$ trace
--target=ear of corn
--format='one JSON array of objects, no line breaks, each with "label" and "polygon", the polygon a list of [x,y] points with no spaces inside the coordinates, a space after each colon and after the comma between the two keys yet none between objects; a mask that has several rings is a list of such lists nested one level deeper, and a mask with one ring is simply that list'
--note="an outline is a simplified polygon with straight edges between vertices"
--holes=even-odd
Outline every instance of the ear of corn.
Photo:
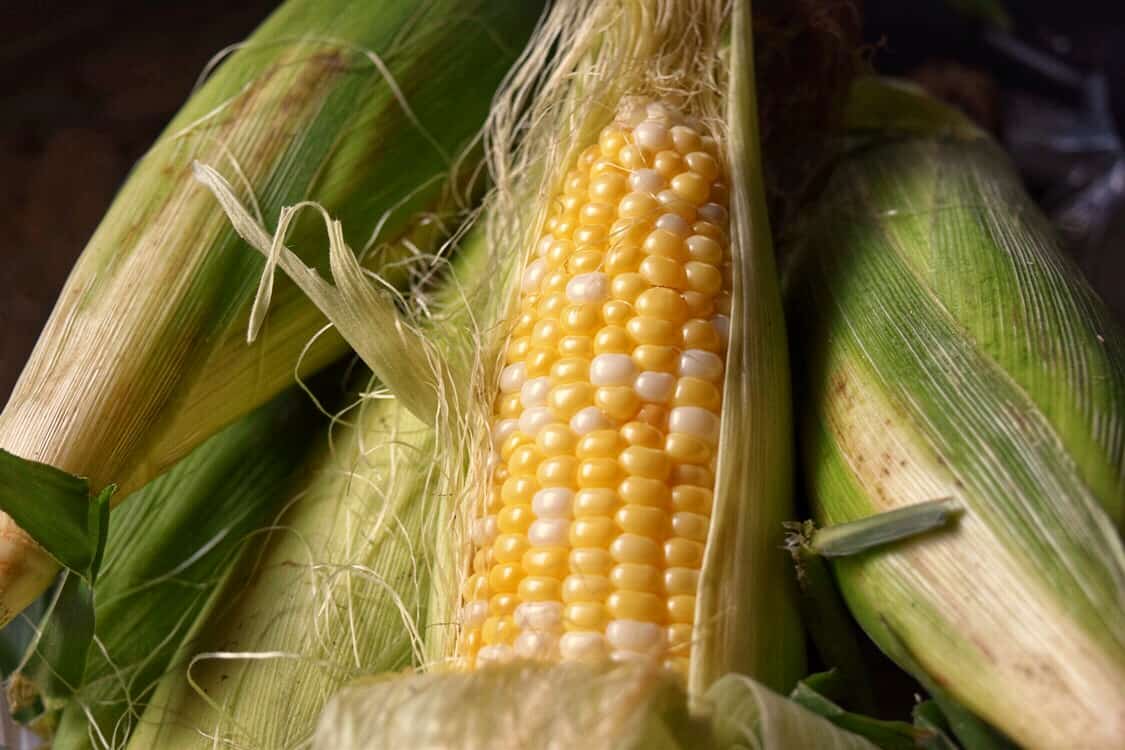
[{"label": "ear of corn", "polygon": [[504,665],[465,674],[436,674],[368,679],[342,689],[322,713],[313,747],[317,750],[371,750],[389,747],[463,748],[492,747],[548,747],[560,750],[599,749],[662,750],[718,750],[726,748],[874,750],[875,744],[839,728],[744,676],[727,674],[708,690],[696,714],[688,713],[683,684],[668,672],[639,663],[613,667],[573,663],[548,667],[530,664]]},{"label": "ear of corn", "polygon": [[953,529],[836,562],[835,570],[854,614],[883,649],[1027,747],[1111,747],[1125,743],[1125,556],[1118,532],[1125,498],[1125,345],[1120,331],[1073,267],[1062,257],[1054,237],[994,145],[986,142],[917,135],[874,138],[837,168],[815,221],[806,228],[789,292],[805,409],[804,463],[819,520],[834,524],[935,498],[953,497],[965,510]]},{"label": "ear of corn", "polygon": [[[251,533],[259,529],[280,507],[279,498],[308,442],[297,437],[317,423],[305,395],[294,391],[257,410],[204,443],[167,474],[149,485],[114,515],[107,542],[107,551],[94,590],[95,631],[83,664],[71,665],[44,662],[45,655],[33,650],[21,676],[31,677],[47,712],[56,713],[66,700],[51,744],[54,749],[123,746],[150,693],[187,631],[205,608],[216,585]],[[67,615],[56,611],[43,626],[49,630],[67,626],[57,619]],[[77,674],[81,683],[66,685],[55,679],[65,671]]]},{"label": "ear of corn", "polygon": [[[266,319],[255,348],[242,344],[262,263],[246,252],[207,192],[191,179],[190,166],[197,159],[212,163],[230,177],[240,195],[264,220],[275,221],[279,207],[314,198],[347,223],[351,245],[368,252],[377,226],[380,239],[399,234],[410,215],[431,205],[442,190],[440,176],[453,167],[453,157],[481,126],[490,96],[515,51],[504,45],[526,33],[538,14],[536,4],[398,0],[376,3],[353,0],[289,0],[203,84],[130,177],[75,268],[0,420],[0,448],[89,479],[95,491],[111,482],[122,483],[119,499],[168,467],[206,437],[290,383],[301,351],[325,321],[294,287],[283,281],[273,292],[271,305],[278,314]],[[49,583],[55,567],[42,550],[7,517],[0,517],[0,618],[9,619]],[[328,256],[317,223],[305,220],[292,227],[308,262],[324,268]],[[332,333],[310,348],[303,363],[307,372],[344,353],[343,341]]]}]

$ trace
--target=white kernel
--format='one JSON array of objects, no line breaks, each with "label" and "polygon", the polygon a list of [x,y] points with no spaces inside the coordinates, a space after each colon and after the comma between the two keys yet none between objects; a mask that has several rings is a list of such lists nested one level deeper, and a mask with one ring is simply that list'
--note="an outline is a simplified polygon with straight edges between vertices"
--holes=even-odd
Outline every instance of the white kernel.
[{"label": "white kernel", "polygon": [[613,425],[602,411],[596,407],[592,406],[581,409],[571,419],[569,425],[574,433],[580,436],[584,435],[596,430],[612,427]]},{"label": "white kernel", "polygon": [[666,188],[666,180],[659,172],[653,169],[639,169],[634,171],[629,178],[629,184],[631,189],[636,192],[655,194]]},{"label": "white kernel", "polygon": [[656,120],[663,119],[675,119],[675,114],[668,106],[661,102],[657,101],[649,103],[646,107],[646,115],[648,119]]},{"label": "white kernel", "polygon": [[502,371],[500,381],[500,388],[502,393],[511,393],[519,391],[526,379],[526,365],[522,362],[518,362],[506,366]]},{"label": "white kernel", "polygon": [[530,437],[535,437],[544,426],[556,421],[547,407],[535,407],[524,410],[519,419],[519,430]]},{"label": "white kernel", "polygon": [[496,664],[508,662],[512,660],[514,655],[510,646],[499,644],[483,646],[477,653],[477,663],[481,665],[488,664]]},{"label": "white kernel", "polygon": [[727,211],[721,205],[714,203],[708,203],[699,207],[697,212],[700,217],[721,227],[725,227],[728,220]]},{"label": "white kernel", "polygon": [[584,303],[595,303],[603,301],[608,297],[609,287],[609,279],[605,273],[597,272],[591,272],[577,275],[568,282],[566,289],[566,296],[569,301],[577,304]]},{"label": "white kernel", "polygon": [[653,371],[645,371],[638,375],[634,384],[634,390],[643,401],[654,403],[665,403],[673,396],[676,378],[669,373]]},{"label": "white kernel", "polygon": [[694,435],[713,443],[717,441],[719,432],[719,419],[712,411],[696,406],[682,406],[671,409],[668,419],[668,431]]},{"label": "white kernel", "polygon": [[463,626],[471,628],[481,626],[487,618],[489,613],[489,602],[486,600],[478,600],[467,603],[462,609],[462,616],[461,621]]},{"label": "white kernel", "polygon": [[564,634],[559,641],[559,650],[562,660],[579,661],[597,661],[605,658],[608,650],[604,636],[600,633],[585,631],[572,631]]},{"label": "white kernel", "polygon": [[493,428],[493,441],[495,446],[500,447],[504,442],[518,427],[518,421],[515,419],[505,419],[497,422]]},{"label": "white kernel", "polygon": [[546,660],[551,658],[557,644],[557,638],[553,635],[531,630],[525,630],[516,637],[514,644],[514,650],[517,656],[527,659]]},{"label": "white kernel", "polygon": [[627,354],[615,353],[599,354],[591,361],[590,370],[590,381],[593,385],[602,386],[608,386],[627,385],[632,383],[636,374],[636,366],[631,356]]},{"label": "white kernel", "polygon": [[574,497],[574,492],[570,489],[559,487],[553,487],[537,491],[532,500],[532,510],[537,518],[560,518],[565,519],[571,516]]},{"label": "white kernel", "polygon": [[536,547],[563,546],[567,543],[570,523],[567,519],[557,518],[540,518],[531,523],[527,533],[528,542],[531,546]]},{"label": "white kernel", "polygon": [[681,353],[679,368],[679,375],[684,376],[696,377],[712,381],[719,381],[723,373],[723,363],[721,358],[714,353],[698,349],[688,349]]},{"label": "white kernel", "polygon": [[546,405],[548,395],[551,386],[549,377],[544,376],[530,379],[523,383],[521,390],[521,403],[524,408],[529,408]]},{"label": "white kernel", "polygon": [[[490,544],[494,541],[497,522],[495,516],[485,516],[474,520],[472,524],[472,539],[475,545],[482,547]],[[491,518],[492,523],[488,524]]]},{"label": "white kernel", "polygon": [[660,151],[672,147],[672,140],[667,128],[660,123],[645,121],[636,126],[634,130],[634,138],[637,144],[648,151]]},{"label": "white kernel", "polygon": [[539,602],[524,602],[517,606],[513,613],[513,621],[518,627],[547,632],[554,632],[562,629],[563,613],[563,606],[562,602],[543,601]]},{"label": "white kernel", "polygon": [[717,315],[712,319],[712,323],[721,341],[725,342],[729,339],[730,327],[730,318],[725,315]]},{"label": "white kernel", "polygon": [[661,648],[665,641],[665,633],[663,627],[654,623],[623,619],[610,621],[606,628],[606,639],[614,649],[626,650],[638,653],[651,653]]},{"label": "white kernel", "polygon": [[546,263],[543,259],[536,259],[529,264],[525,270],[522,280],[522,291],[529,294],[537,292],[542,281],[548,271],[548,267]]},{"label": "white kernel", "polygon": [[681,237],[686,237],[691,234],[691,226],[678,214],[665,214],[658,218],[655,224],[655,229],[662,229],[668,231]]}]

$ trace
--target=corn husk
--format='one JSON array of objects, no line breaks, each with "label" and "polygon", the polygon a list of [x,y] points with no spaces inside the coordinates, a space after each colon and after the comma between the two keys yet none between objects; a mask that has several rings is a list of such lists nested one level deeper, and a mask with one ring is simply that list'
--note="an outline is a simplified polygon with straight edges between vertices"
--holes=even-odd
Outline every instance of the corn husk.
[{"label": "corn husk", "polygon": [[[273,225],[282,206],[313,199],[347,222],[348,240],[377,268],[402,258],[378,252],[383,242],[400,234],[411,218],[441,197],[443,176],[455,168],[457,155],[479,129],[494,89],[538,13],[536,4],[398,0],[376,3],[353,0],[290,0],[205,81],[138,165],[80,258],[0,420],[0,449],[88,478],[94,491],[116,481],[119,499],[171,465],[206,437],[291,383],[295,370],[313,371],[345,352],[341,338],[329,332],[303,351],[326,320],[287,280],[263,289],[252,306],[263,262],[245,250],[209,194],[191,178],[191,163],[201,159],[221,170],[259,219]],[[5,516],[0,518],[4,575],[0,580],[0,621],[8,620],[44,589],[56,570],[53,561]],[[305,262],[324,269],[328,250],[318,224],[310,219],[293,225]],[[258,339],[253,347],[244,346],[248,326]],[[405,275],[401,269],[385,273],[392,282]]]},{"label": "corn husk", "polygon": [[711,686],[696,712],[689,714],[682,684],[661,671],[636,665],[611,668],[572,664],[553,668],[519,663],[469,674],[371,678],[341,690],[322,714],[313,746],[315,750],[374,750],[378,748],[410,747],[422,750],[468,750],[478,748],[543,748],[551,750],[682,750],[822,748],[826,750],[874,750],[875,745],[832,724],[744,676],[728,675]]},{"label": "corn husk", "polygon": [[[1061,252],[1056,239],[997,147],[950,116],[935,118],[928,134],[918,118],[901,117],[909,131],[890,134],[868,130],[836,170],[811,223],[801,229],[797,260],[787,291],[802,383],[804,469],[819,521],[835,524],[936,498],[951,497],[964,510],[952,529],[838,561],[834,568],[850,608],[868,633],[897,661],[1027,747],[1101,748],[1125,745],[1125,556],[1118,531],[1125,501],[1125,340],[1099,300]],[[904,88],[867,89],[866,94],[908,110],[919,95]]]},{"label": "corn husk", "polygon": [[[14,679],[32,679],[47,715],[38,722],[59,724],[51,742],[54,749],[123,746],[157,679],[164,673],[182,640],[212,600],[212,594],[243,547],[280,509],[286,488],[309,442],[307,438],[318,425],[316,412],[304,394],[293,390],[267,404],[202,444],[172,470],[143,489],[111,518],[106,557],[94,588],[94,633],[82,663],[55,660],[33,647],[23,672]],[[56,611],[44,625],[49,631],[64,629]]]}]

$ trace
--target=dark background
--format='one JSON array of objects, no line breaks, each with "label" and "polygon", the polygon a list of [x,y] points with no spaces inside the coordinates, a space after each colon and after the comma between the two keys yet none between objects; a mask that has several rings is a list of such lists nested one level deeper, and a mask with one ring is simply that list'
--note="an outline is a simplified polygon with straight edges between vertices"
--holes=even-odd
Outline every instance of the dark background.
[{"label": "dark background", "polygon": [[[245,37],[276,3],[272,0],[202,0],[167,2],[128,0],[19,2],[0,0],[0,236],[4,243],[0,273],[0,403],[6,399],[73,263],[128,171],[189,94],[201,69],[218,50]],[[1008,143],[1013,135],[1013,114],[1026,118],[1026,101],[1047,100],[1060,107],[1082,107],[1074,93],[1028,73],[990,45],[977,22],[951,12],[943,0],[868,0],[865,4],[865,37],[877,67],[884,72],[909,75],[961,106]],[[1125,124],[1125,3],[1087,0],[1051,1],[1011,0],[1012,32],[1020,39],[1071,64],[1082,73],[1104,71],[1113,119]],[[1070,242],[1072,253],[1121,316],[1125,317],[1125,243],[1125,207],[1116,223],[1100,229],[1094,243],[1085,233]],[[1057,187],[1075,179],[1075,166],[1067,162],[1052,170],[1035,169],[1050,162],[1033,148],[1019,159],[1033,191],[1056,216],[1072,197]],[[1088,177],[1122,155],[1096,152],[1079,165],[1079,178]],[[966,6],[981,0],[960,0]]]}]

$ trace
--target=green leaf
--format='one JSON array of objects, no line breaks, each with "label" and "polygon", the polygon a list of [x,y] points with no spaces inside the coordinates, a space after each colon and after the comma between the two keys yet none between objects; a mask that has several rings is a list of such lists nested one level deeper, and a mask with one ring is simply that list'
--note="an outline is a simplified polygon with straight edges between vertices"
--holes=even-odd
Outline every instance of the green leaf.
[{"label": "green leaf", "polygon": [[830,721],[837,726],[864,737],[885,750],[912,750],[931,739],[931,733],[927,730],[917,728],[904,722],[880,720],[845,710],[833,698],[846,696],[849,691],[835,670],[811,675],[800,681],[789,697],[801,706]]},{"label": "green leaf", "polygon": [[910,538],[947,526],[960,513],[960,503],[953,497],[919,503],[889,511],[878,513],[853,521],[817,529],[808,544],[811,551],[822,556],[832,558],[853,555],[894,542]]}]

